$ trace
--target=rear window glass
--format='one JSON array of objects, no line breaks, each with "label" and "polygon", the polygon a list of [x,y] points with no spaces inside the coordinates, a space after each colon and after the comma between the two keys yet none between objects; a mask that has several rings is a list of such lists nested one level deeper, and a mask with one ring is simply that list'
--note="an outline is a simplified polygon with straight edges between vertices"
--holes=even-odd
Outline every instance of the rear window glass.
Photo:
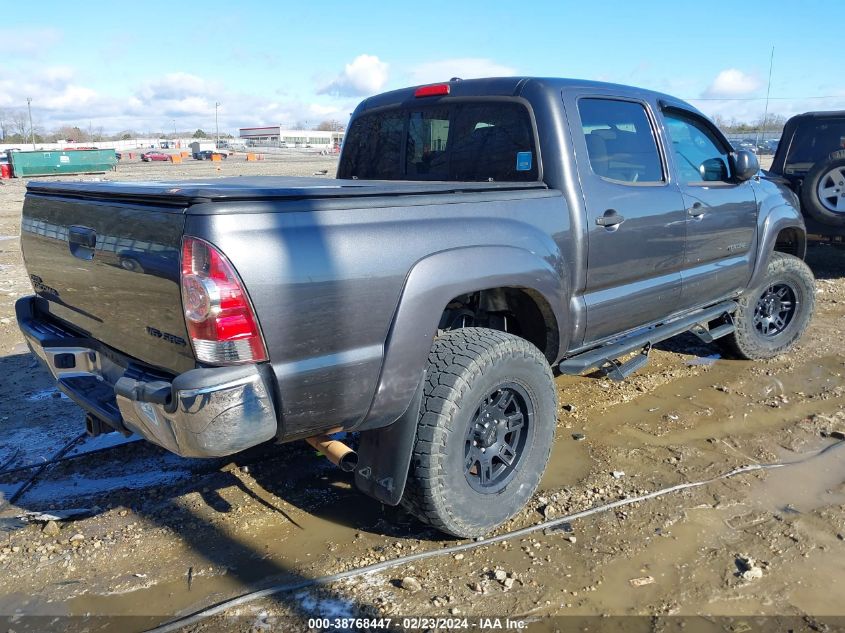
[{"label": "rear window glass", "polygon": [[786,164],[795,167],[803,167],[809,170],[815,162],[825,159],[831,153],[845,148],[845,119],[809,119],[798,126],[786,158]]},{"label": "rear window glass", "polygon": [[653,131],[643,105],[633,102],[595,98],[584,98],[579,101],[579,109],[591,167],[594,173],[603,178],[628,183],[660,182],[664,180],[662,166]]},{"label": "rear window glass", "polygon": [[462,181],[534,181],[538,179],[539,170],[531,118],[526,108],[522,104],[499,102],[465,103],[398,109],[359,116],[351,125],[344,142],[344,152],[339,171],[339,178]]}]

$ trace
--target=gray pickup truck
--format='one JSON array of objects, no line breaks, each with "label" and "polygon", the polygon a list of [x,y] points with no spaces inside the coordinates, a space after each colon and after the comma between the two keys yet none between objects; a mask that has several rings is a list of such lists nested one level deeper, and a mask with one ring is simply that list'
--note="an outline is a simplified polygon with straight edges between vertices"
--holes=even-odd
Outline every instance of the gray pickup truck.
[{"label": "gray pickup truck", "polygon": [[399,90],[365,99],[350,120],[336,179],[264,177],[175,182],[30,182],[22,217],[22,252],[36,295],[17,301],[17,319],[28,342],[67,394],[87,412],[88,431],[136,433],[182,456],[223,456],[265,442],[305,439],[353,475],[358,488],[387,504],[402,504],[423,521],[455,536],[485,535],[517,513],[535,491],[550,455],[558,408],[552,369],[574,375],[594,370],[619,380],[646,363],[651,345],[688,330],[707,342],[717,339],[740,357],[761,360],[786,351],[801,337],[814,310],[814,278],[804,262],[805,228],[792,191],[761,176],[754,154],[734,151],[716,127],[690,105],[670,96],[618,85],[541,77],[464,80]]}]

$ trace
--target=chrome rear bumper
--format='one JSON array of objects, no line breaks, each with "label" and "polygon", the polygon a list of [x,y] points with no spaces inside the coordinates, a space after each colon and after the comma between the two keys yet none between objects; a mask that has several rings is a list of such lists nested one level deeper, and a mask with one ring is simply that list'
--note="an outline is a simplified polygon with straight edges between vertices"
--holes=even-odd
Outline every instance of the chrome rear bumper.
[{"label": "chrome rear bumper", "polygon": [[54,324],[41,323],[34,309],[35,296],[18,299],[16,311],[20,328],[30,348],[55,378],[60,389],[89,413],[117,430],[137,433],[152,442],[184,457],[213,457],[229,455],[276,437],[277,418],[268,382],[258,365],[192,369],[168,381],[145,375],[132,367],[130,359],[115,359],[115,353],[101,354],[97,342],[63,330]]}]

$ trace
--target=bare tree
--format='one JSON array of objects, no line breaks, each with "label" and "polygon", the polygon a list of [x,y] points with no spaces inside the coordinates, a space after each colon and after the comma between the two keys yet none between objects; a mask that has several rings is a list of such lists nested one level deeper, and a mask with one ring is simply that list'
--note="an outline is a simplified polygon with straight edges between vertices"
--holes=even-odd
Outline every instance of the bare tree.
[{"label": "bare tree", "polygon": [[64,125],[57,129],[55,133],[57,139],[75,142],[81,142],[89,140],[88,135],[77,126]]},{"label": "bare tree", "polygon": [[30,134],[29,121],[27,113],[22,110],[14,110],[9,115],[9,127],[13,134],[19,135],[24,140],[28,139]]}]

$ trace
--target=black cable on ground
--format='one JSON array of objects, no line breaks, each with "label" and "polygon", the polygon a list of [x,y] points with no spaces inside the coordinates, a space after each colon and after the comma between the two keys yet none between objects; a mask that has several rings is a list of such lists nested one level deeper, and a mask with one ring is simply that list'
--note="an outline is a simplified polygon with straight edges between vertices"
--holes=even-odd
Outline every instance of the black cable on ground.
[{"label": "black cable on ground", "polygon": [[[67,461],[89,456],[116,449],[124,446],[128,444],[132,444],[139,440],[117,444],[96,449],[73,455],[64,456],[57,458],[54,457],[44,462],[34,463],[18,466],[4,470],[0,469],[0,476],[3,476],[32,469]],[[10,459],[7,464],[12,462]]]},{"label": "black cable on ground", "polygon": [[[14,461],[19,453],[21,449],[16,449],[12,455],[0,466],[0,475],[4,474],[6,467]],[[11,468],[9,472],[12,472]]]},{"label": "black cable on ground", "polygon": [[37,480],[52,464],[59,460],[76,445],[87,437],[87,432],[84,432],[70,441],[55,454],[51,459],[46,462],[27,480],[21,485],[18,489],[5,503],[9,505],[13,505]]},{"label": "black cable on ground", "polygon": [[[221,602],[183,617],[178,618],[147,631],[145,633],[171,633],[233,608],[276,594],[289,592],[311,587],[326,585],[343,580],[383,571],[417,561],[441,556],[450,555],[520,537],[542,530],[556,527],[588,516],[688,489],[696,488],[745,473],[772,469],[792,465],[794,463],[777,463],[773,464],[757,464],[740,467],[706,480],[667,487],[645,495],[619,500],[569,515],[543,522],[494,537],[444,548],[420,552],[322,577],[277,585],[247,593],[235,598]],[[816,457],[833,447],[844,443],[839,442],[812,456]]]}]

